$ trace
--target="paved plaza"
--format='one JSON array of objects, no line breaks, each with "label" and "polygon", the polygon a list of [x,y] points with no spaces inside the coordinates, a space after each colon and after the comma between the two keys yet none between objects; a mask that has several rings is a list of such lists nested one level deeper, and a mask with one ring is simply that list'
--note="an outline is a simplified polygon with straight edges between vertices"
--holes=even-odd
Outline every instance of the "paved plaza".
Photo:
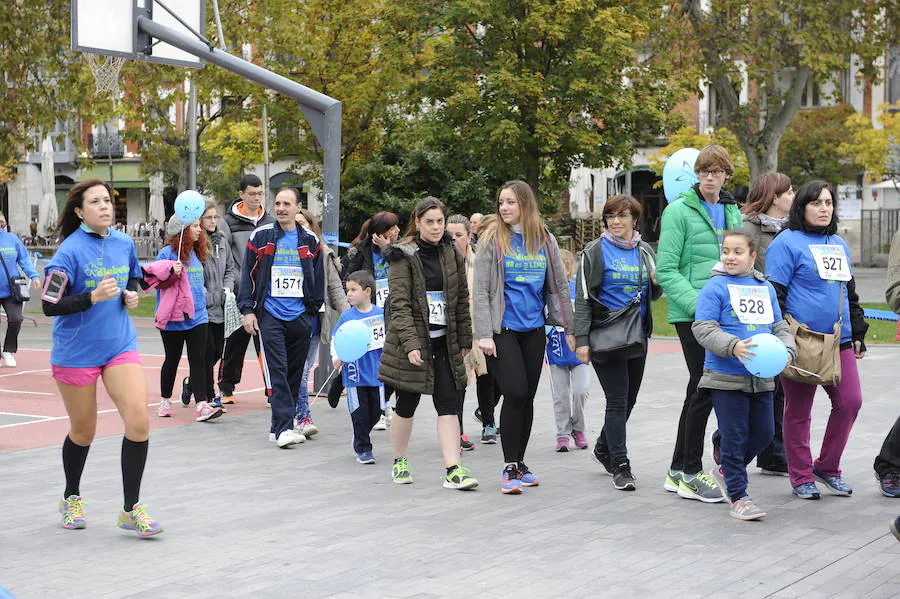
[{"label": "paved plaza", "polygon": [[[183,425],[154,429],[142,496],[166,530],[159,538],[141,539],[114,526],[121,499],[118,434],[94,441],[82,484],[89,526],[80,532],[61,529],[55,507],[64,486],[58,444],[24,450],[4,450],[3,435],[28,425],[0,428],[0,585],[20,599],[51,597],[474,597],[871,597],[900,597],[900,544],[888,532],[888,521],[900,512],[900,501],[881,497],[871,468],[874,456],[900,409],[897,396],[900,347],[875,346],[861,363],[865,402],[844,457],[844,474],[856,491],[849,499],[826,494],[817,502],[793,499],[787,479],[751,473],[751,494],[769,514],[763,522],[739,522],[728,517],[725,504],[703,505],[662,490],[687,376],[677,341],[655,340],[643,388],[629,426],[629,448],[638,491],[617,492],[587,451],[555,454],[549,381],[544,375],[536,402],[535,423],[527,461],[544,483],[520,496],[503,496],[498,491],[502,458],[500,446],[481,446],[463,456],[482,486],[468,493],[443,489],[433,410],[426,399],[420,407],[409,453],[415,484],[391,484],[389,432],[373,432],[376,465],[357,465],[350,444],[350,424],[345,402],[333,411],[323,401],[313,405],[313,415],[322,432],[310,441],[283,451],[266,441],[269,416],[260,393],[244,395],[241,408],[211,423],[190,423],[183,413],[176,415]],[[44,318],[38,327],[24,326],[20,346],[46,349],[50,330]],[[590,437],[596,436],[602,423],[603,397],[596,383],[589,406]],[[814,414],[814,445],[823,435],[828,397],[820,390]],[[142,352],[161,354],[158,335],[151,327],[140,326]],[[476,435],[474,388],[469,390],[465,418],[466,432]],[[155,380],[150,380],[151,402],[159,400]]]}]

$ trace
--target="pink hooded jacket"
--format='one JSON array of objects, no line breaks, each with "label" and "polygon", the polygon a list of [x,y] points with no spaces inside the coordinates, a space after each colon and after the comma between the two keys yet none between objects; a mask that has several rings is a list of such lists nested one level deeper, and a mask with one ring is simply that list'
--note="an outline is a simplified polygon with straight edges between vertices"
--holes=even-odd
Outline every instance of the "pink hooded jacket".
[{"label": "pink hooded jacket", "polygon": [[155,326],[163,331],[169,322],[180,322],[194,317],[194,305],[188,277],[183,269],[180,276],[175,276],[172,270],[175,261],[169,260],[159,260],[142,267],[145,281],[150,289],[158,289],[160,293],[159,300],[155,316]]}]

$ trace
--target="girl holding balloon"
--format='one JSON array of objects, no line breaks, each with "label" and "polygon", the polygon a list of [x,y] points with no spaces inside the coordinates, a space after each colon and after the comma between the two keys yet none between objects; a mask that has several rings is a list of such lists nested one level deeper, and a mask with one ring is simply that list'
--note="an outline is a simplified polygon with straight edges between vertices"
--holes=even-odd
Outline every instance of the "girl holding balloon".
[{"label": "girl holding balloon", "polygon": [[[795,343],[779,307],[774,287],[753,267],[757,254],[756,238],[744,230],[729,230],[723,234],[721,263],[714,267],[712,276],[700,292],[692,332],[697,341],[705,349],[704,370],[698,386],[709,393],[718,421],[721,438],[721,468],[713,470],[712,474],[731,502],[730,516],[740,520],[759,520],[766,515],[747,494],[747,466],[757,454],[768,446],[774,436],[773,403],[774,377],[784,369],[788,358],[796,355]],[[762,346],[768,337],[757,339],[759,333],[775,334],[787,352],[773,339],[774,347]]]}]

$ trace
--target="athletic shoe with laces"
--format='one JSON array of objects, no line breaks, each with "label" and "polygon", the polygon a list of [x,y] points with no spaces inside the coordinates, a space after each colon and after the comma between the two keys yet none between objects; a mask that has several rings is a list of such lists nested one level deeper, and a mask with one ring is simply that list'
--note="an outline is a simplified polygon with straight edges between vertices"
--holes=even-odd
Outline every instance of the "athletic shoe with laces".
[{"label": "athletic shoe with laces", "polygon": [[475,446],[473,442],[470,441],[467,435],[461,433],[460,438],[460,447],[462,451],[469,451],[474,450]]},{"label": "athletic shoe with laces", "polygon": [[485,425],[482,430],[481,441],[484,444],[497,444],[497,428],[492,425]]},{"label": "athletic shoe with laces", "polygon": [[159,404],[157,413],[158,417],[172,417],[173,413],[170,399],[162,398]]},{"label": "athletic shoe with laces", "polygon": [[606,453],[600,450],[600,445],[596,443],[591,453],[593,460],[604,467],[605,473],[611,476],[613,475],[613,468],[610,456]]},{"label": "athletic shoe with laces", "polygon": [[501,493],[506,494],[518,494],[522,493],[523,486],[521,481],[518,478],[518,472],[515,464],[509,464],[504,469],[502,473],[501,488]]},{"label": "athletic shoe with laces", "polygon": [[589,443],[583,431],[573,430],[571,433],[575,443],[575,447],[578,449],[587,449]]},{"label": "athletic shoe with laces", "polygon": [[225,405],[230,405],[235,404],[235,400],[233,394],[222,394],[221,397],[221,403]]},{"label": "athletic shoe with laces", "polygon": [[478,486],[478,481],[474,477],[470,476],[468,468],[457,463],[448,474],[444,477],[443,488],[463,490],[472,489]]},{"label": "athletic shoe with laces", "polygon": [[556,447],[555,452],[569,452],[569,436],[561,436],[556,438]]},{"label": "athletic shoe with laces", "polygon": [[724,471],[722,466],[717,466],[710,470],[710,475],[716,483],[722,492],[726,499],[730,502],[730,498],[727,492],[727,485],[725,481],[724,475]]},{"label": "athletic shoe with laces", "polygon": [[759,520],[765,518],[766,514],[763,510],[758,507],[749,496],[744,496],[731,504],[729,515],[734,518],[745,521]]},{"label": "athletic shoe with laces", "polygon": [[125,530],[132,530],[136,532],[138,536],[145,537],[153,536],[163,532],[162,526],[151,517],[147,512],[143,503],[135,503],[131,512],[127,512],[121,509],[118,519],[117,526]]},{"label": "athletic shoe with laces", "polygon": [[86,522],[84,514],[84,503],[81,496],[71,495],[69,497],[61,499],[58,508],[61,515],[62,513],[62,524],[63,528],[72,530],[86,528]]},{"label": "athletic shoe with laces", "polygon": [[366,451],[357,454],[356,459],[358,463],[367,465],[376,463],[376,461],[371,451]]},{"label": "athletic shoe with laces", "polygon": [[716,503],[724,501],[724,497],[721,490],[716,483],[714,479],[705,473],[701,473],[691,476],[682,473],[678,489],[678,495],[684,498],[698,500],[705,503]]},{"label": "athletic shoe with laces", "polygon": [[636,481],[630,469],[630,463],[626,461],[614,468],[613,479],[613,485],[617,490],[632,491],[636,490]]},{"label": "athletic shoe with laces", "polygon": [[895,518],[897,519],[892,520],[889,526],[891,532],[900,542],[900,517]]},{"label": "athletic shoe with laces", "polygon": [[16,367],[17,363],[15,359],[14,354],[10,352],[2,352],[2,358],[5,362],[6,366],[12,368]]},{"label": "athletic shoe with laces", "polygon": [[814,483],[806,482],[792,488],[792,493],[801,499],[816,500],[820,499],[820,492]]},{"label": "athletic shoe with laces", "polygon": [[[306,439],[304,435],[298,433],[291,428],[287,428],[278,435],[275,441],[279,448],[285,448],[289,446],[305,442]],[[270,439],[275,436],[274,433],[270,433]]]},{"label": "athletic shoe with laces", "polygon": [[408,462],[406,457],[404,457],[395,459],[392,469],[392,481],[397,484],[409,484],[413,482]]},{"label": "athletic shoe with laces", "polygon": [[830,491],[834,494],[840,496],[850,496],[854,490],[843,480],[842,476],[833,476],[822,473],[814,468],[813,475]]},{"label": "athletic shoe with laces", "polygon": [[786,477],[790,475],[786,464],[775,464],[773,465],[760,466],[760,473],[765,475]]},{"label": "athletic shoe with laces", "polygon": [[311,419],[307,417],[308,418],[295,419],[294,430],[307,438],[307,439],[313,436],[319,432],[319,430]]},{"label": "athletic shoe with laces", "polygon": [[210,405],[209,402],[202,402],[196,405],[196,421],[199,422],[209,421],[220,417],[224,412],[222,407],[217,408]]},{"label": "athletic shoe with laces", "polygon": [[182,381],[182,386],[181,395],[180,399],[184,407],[188,407],[190,404],[192,395],[191,391],[189,387],[189,377],[185,377]]},{"label": "athletic shoe with laces", "polygon": [[679,492],[679,486],[683,476],[683,472],[669,469],[666,476],[663,486],[665,490],[675,493]]},{"label": "athletic shoe with laces", "polygon": [[213,407],[222,409],[222,413],[227,413],[227,410],[223,407],[221,399],[219,396],[215,396],[213,399],[209,400],[209,404]]},{"label": "athletic shoe with laces", "polygon": [[387,420],[384,414],[382,414],[377,423],[373,426],[373,430],[377,430],[382,431],[387,429]]},{"label": "athletic shoe with laces", "polygon": [[523,462],[519,462],[518,466],[517,477],[521,482],[524,487],[540,486],[540,482],[539,478],[533,474]]},{"label": "athletic shoe with laces", "polygon": [[889,472],[879,479],[881,494],[887,497],[892,497],[896,498],[900,497],[900,472]]}]

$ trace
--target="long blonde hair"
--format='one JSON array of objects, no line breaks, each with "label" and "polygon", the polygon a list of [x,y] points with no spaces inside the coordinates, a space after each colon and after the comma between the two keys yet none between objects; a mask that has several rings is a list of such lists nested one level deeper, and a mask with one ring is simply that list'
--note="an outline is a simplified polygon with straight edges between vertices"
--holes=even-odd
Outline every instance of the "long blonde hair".
[{"label": "long blonde hair", "polygon": [[519,180],[514,180],[505,183],[498,189],[495,213],[484,218],[479,229],[479,243],[483,242],[488,243],[494,236],[503,256],[510,253],[513,231],[511,226],[504,223],[499,214],[499,198],[503,190],[510,189],[515,195],[519,206],[521,229],[526,251],[530,255],[535,255],[548,243],[548,236],[543,221],[539,212],[534,192],[526,182]]}]

